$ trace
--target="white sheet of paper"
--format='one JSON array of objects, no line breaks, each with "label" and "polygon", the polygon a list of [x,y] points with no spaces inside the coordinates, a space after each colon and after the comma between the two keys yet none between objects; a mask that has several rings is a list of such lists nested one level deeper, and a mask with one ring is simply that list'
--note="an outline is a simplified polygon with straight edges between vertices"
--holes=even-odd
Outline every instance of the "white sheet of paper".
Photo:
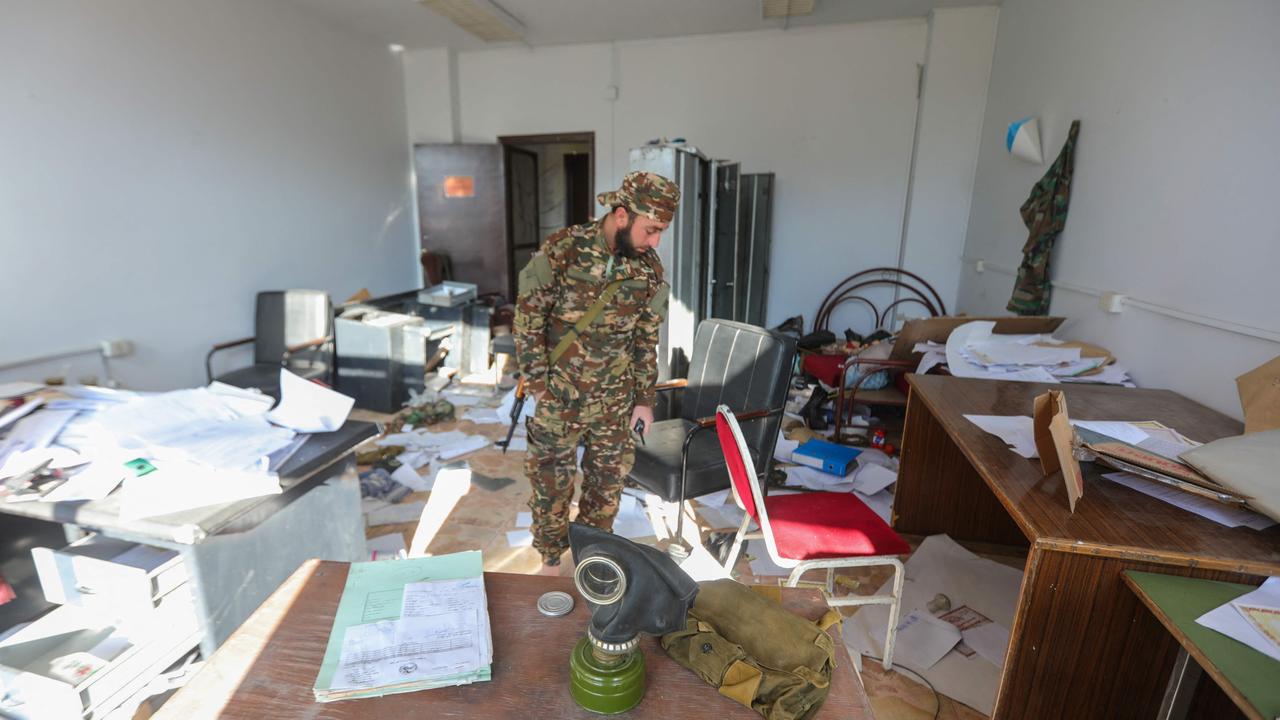
[{"label": "white sheet of paper", "polygon": [[1141,448],[1157,454],[1168,459],[1177,460],[1182,453],[1187,452],[1195,448],[1197,446],[1181,442],[1172,442],[1166,439],[1149,436],[1148,438],[1136,444]]},{"label": "white sheet of paper", "polygon": [[892,491],[885,489],[873,495],[868,496],[860,493],[854,493],[883,520],[887,523],[891,523],[892,510],[894,495]]},{"label": "white sheet of paper", "polygon": [[1038,457],[1034,439],[1034,425],[1031,416],[1002,416],[980,415],[964,415],[965,418],[986,432],[995,435],[1005,442],[1009,449],[1025,458],[1032,459]]},{"label": "white sheet of paper", "polygon": [[484,582],[482,577],[466,577],[461,579],[428,581],[406,584],[402,600],[402,622],[415,622],[419,617],[433,623],[435,617],[448,613],[465,612],[475,613],[477,624],[475,641],[479,650],[480,666],[492,663],[492,641]]},{"label": "white sheet of paper", "polygon": [[1136,445],[1149,438],[1148,434],[1141,429],[1126,421],[1094,421],[1072,420],[1071,425],[1081,427],[1127,443]]},{"label": "white sheet of paper", "polygon": [[281,402],[266,415],[273,423],[301,432],[311,433],[335,431],[342,426],[354,404],[354,399],[304,379],[282,368],[280,372]]},{"label": "white sheet of paper", "polygon": [[207,506],[217,505],[281,492],[278,477],[262,473],[238,472],[212,468],[188,462],[169,460],[156,464],[156,470],[145,475],[126,477],[123,484],[120,506],[120,519],[125,521],[170,514]]},{"label": "white sheet of paper", "polygon": [[800,445],[799,441],[787,439],[779,430],[779,436],[776,442],[774,452],[774,458],[779,461],[786,462],[791,462],[791,453]]},{"label": "white sheet of paper", "polygon": [[[1273,648],[1280,650],[1280,588],[1280,577],[1270,577],[1258,589],[1231,601],[1232,606],[1257,630],[1267,638]],[[1253,615],[1258,612],[1260,616]]]},{"label": "white sheet of paper", "polygon": [[[16,422],[0,440],[0,464],[13,455],[28,450],[42,449],[49,446],[78,411],[74,410],[56,410],[44,409],[25,416]],[[36,403],[29,403],[13,411],[16,412]]]},{"label": "white sheet of paper", "polygon": [[847,478],[838,477],[804,465],[786,466],[784,470],[788,479],[786,484],[807,488],[813,490],[832,492],[848,492],[854,488],[853,477]]},{"label": "white sheet of paper", "polygon": [[477,435],[471,435],[465,439],[441,448],[439,454],[439,458],[444,461],[450,460],[486,447],[490,444],[489,438]]},{"label": "white sheet of paper", "polygon": [[697,516],[701,518],[703,526],[714,530],[737,529],[740,525],[745,516],[745,512],[734,505],[723,505],[719,506],[699,506],[695,509]]},{"label": "white sheet of paper", "polygon": [[1197,624],[1215,630],[1243,643],[1275,660],[1280,661],[1280,647],[1274,643],[1239,612],[1233,603],[1280,606],[1280,578],[1272,577],[1267,579],[1259,589],[1242,596],[1231,602],[1226,603],[1197,618]]},{"label": "white sheet of paper", "polygon": [[345,631],[339,665],[329,690],[360,689],[429,679],[435,677],[465,672],[479,668],[478,646],[465,640],[476,632],[475,612],[442,616],[434,623],[404,622],[400,619],[350,626]]},{"label": "white sheet of paper", "polygon": [[1228,527],[1237,527],[1244,526],[1257,530],[1261,530],[1277,523],[1270,518],[1246,509],[1232,506],[1186,492],[1175,487],[1126,472],[1104,473],[1103,477],[1132,489]]},{"label": "white sheet of paper", "polygon": [[694,499],[698,503],[711,506],[722,506],[730,503],[731,492],[728,488],[724,490],[715,492],[700,496]]},{"label": "white sheet of paper", "polygon": [[926,669],[931,668],[961,640],[961,633],[954,625],[939,619],[922,609],[916,609],[901,618],[897,631],[895,650],[895,659],[911,666]]},{"label": "white sheet of paper", "polygon": [[516,526],[518,528],[527,528],[531,527],[532,521],[532,516],[531,512],[525,511],[517,513]]},{"label": "white sheet of paper", "polygon": [[424,478],[413,468],[408,465],[402,465],[389,475],[392,479],[416,492],[420,492],[429,491],[432,487],[432,480],[435,478]]},{"label": "white sheet of paper", "polygon": [[998,623],[992,622],[987,622],[965,630],[961,631],[962,638],[967,645],[989,662],[999,668],[1003,667],[1010,637],[1009,630]]},{"label": "white sheet of paper", "polygon": [[0,415],[0,429],[4,428],[36,410],[44,404],[43,398],[39,398],[19,406]]},{"label": "white sheet of paper", "polygon": [[533,537],[531,533],[528,529],[519,529],[512,531],[508,531],[506,535],[509,546],[514,548],[523,547],[532,547]]},{"label": "white sheet of paper", "polygon": [[621,496],[619,512],[615,518],[612,530],[618,536],[630,539],[655,536],[654,526],[644,506],[633,495],[625,494]]},{"label": "white sheet of paper", "polygon": [[469,407],[484,404],[484,398],[472,395],[446,391],[442,393],[443,397],[456,407]]},{"label": "white sheet of paper", "polygon": [[114,461],[100,460],[78,471],[64,483],[41,498],[41,502],[67,502],[100,500],[106,497],[120,485],[128,473],[122,464]]},{"label": "white sheet of paper", "polygon": [[366,513],[366,526],[374,526],[417,522],[421,517],[423,510],[426,506],[425,502],[394,504]]},{"label": "white sheet of paper", "polygon": [[473,407],[462,415],[462,419],[470,421],[479,424],[507,424],[510,419],[499,415],[497,408],[477,407]]},{"label": "white sheet of paper", "polygon": [[694,544],[690,556],[680,563],[680,568],[693,580],[700,582],[722,579],[732,579],[730,573],[721,565],[715,559],[701,544]]},{"label": "white sheet of paper", "polygon": [[523,451],[527,451],[528,447],[528,441],[526,437],[513,436],[507,448],[508,451],[512,452]]},{"label": "white sheet of paper", "polygon": [[45,387],[43,384],[19,381],[19,382],[0,383],[0,399],[8,399],[23,396],[37,391]]},{"label": "white sheet of paper", "polygon": [[366,543],[366,548],[369,554],[369,560],[373,561],[404,558],[407,548],[403,534],[397,532],[368,539]]},{"label": "white sheet of paper", "polygon": [[883,466],[876,464],[869,464],[858,467],[853,476],[853,489],[857,492],[867,495],[874,495],[882,490],[895,483],[897,478],[897,473]]},{"label": "white sheet of paper", "polygon": [[997,340],[1000,336],[993,336],[991,340],[970,344],[968,349],[988,365],[1014,365],[1033,366],[1056,365],[1078,361],[1080,357],[1080,347],[1046,347],[1038,345],[1013,342],[1004,342]]},{"label": "white sheet of paper", "polygon": [[947,362],[946,352],[938,350],[929,350],[923,354],[916,370],[916,374],[924,374],[934,367]]}]

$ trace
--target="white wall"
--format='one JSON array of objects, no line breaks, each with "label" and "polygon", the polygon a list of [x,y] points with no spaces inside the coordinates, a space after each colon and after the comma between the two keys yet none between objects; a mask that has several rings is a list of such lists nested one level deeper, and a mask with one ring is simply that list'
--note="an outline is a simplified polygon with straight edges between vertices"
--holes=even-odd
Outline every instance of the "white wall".
[{"label": "white wall", "polygon": [[[1274,211],[1280,186],[1280,41],[1280,4],[1272,0],[1232,0],[1214,3],[1160,0],[1005,0],[1002,6],[965,254],[1015,269],[1027,234],[1017,210],[1060,149],[1072,118],[1082,119],[1069,217],[1052,262],[1055,280],[1086,289],[1117,291],[1173,309],[1248,326],[1273,341],[1215,329],[1131,307],[1118,317],[1101,314],[1092,296],[1063,288],[1055,290],[1052,312],[1073,318],[1065,333],[1109,347],[1146,387],[1169,387],[1228,414],[1240,416],[1233,378],[1280,352],[1280,296],[1275,289],[1280,262],[1280,231]],[[962,279],[960,309],[974,313],[1002,312],[1014,278],[996,271],[977,275],[969,263]],[[1037,167],[1007,155],[1002,144],[1008,122],[1030,114],[1040,115],[1046,164]]]},{"label": "white wall", "polygon": [[[656,137],[684,137],[715,157],[741,160],[743,172],[777,172],[768,321],[802,313],[810,323],[823,295],[843,277],[865,267],[897,263],[916,103],[917,65],[925,58],[926,22],[922,19],[620,43],[462,52],[457,54],[461,132],[463,142],[494,142],[499,135],[583,131],[596,132],[596,190],[615,187],[628,168],[628,151]],[[438,85],[440,59],[428,53],[408,53],[405,80],[411,108],[447,98],[449,88]],[[410,137],[444,140],[427,125],[417,128],[411,116]],[[609,87],[618,87],[618,99],[613,102]]]},{"label": "white wall", "polygon": [[[960,276],[959,269],[963,253],[996,34],[998,9],[994,7],[935,10],[930,16],[929,43],[919,121],[919,131],[908,218],[903,267],[924,277],[940,295],[949,312],[956,308]],[[927,315],[918,306],[902,305],[902,316],[911,317]]]},{"label": "white wall", "polygon": [[[327,290],[339,301],[363,286],[379,294],[413,287],[416,270],[401,66],[383,45],[337,31],[286,5],[248,0],[113,0],[0,0],[0,262],[0,364],[122,337],[136,342],[136,355],[113,361],[114,372],[126,387],[160,389],[202,383],[204,353],[212,343],[252,334],[254,292],[299,286]],[[101,372],[100,363],[91,357],[0,373],[0,379]]]}]

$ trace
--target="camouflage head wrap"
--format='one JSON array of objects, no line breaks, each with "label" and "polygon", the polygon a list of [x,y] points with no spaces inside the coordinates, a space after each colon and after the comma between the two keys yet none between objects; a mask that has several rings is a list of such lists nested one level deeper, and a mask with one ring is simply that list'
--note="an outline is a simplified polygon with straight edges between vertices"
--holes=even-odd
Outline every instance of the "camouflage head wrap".
[{"label": "camouflage head wrap", "polygon": [[669,223],[672,219],[680,198],[680,191],[678,186],[670,180],[657,174],[641,171],[634,171],[626,174],[618,191],[600,193],[596,198],[603,207],[625,206],[633,212],[662,223]]}]

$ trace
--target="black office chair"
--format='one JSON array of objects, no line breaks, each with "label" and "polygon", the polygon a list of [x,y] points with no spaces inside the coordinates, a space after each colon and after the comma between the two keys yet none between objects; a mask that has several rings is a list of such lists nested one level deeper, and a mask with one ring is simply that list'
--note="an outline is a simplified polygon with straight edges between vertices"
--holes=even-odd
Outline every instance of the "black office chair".
[{"label": "black office chair", "polygon": [[654,422],[643,443],[636,446],[636,461],[629,478],[639,486],[669,501],[678,501],[677,539],[682,529],[684,500],[729,488],[730,479],[716,433],[706,431],[715,427],[716,407],[721,404],[727,405],[739,420],[754,464],[767,479],[792,376],[796,347],[795,339],[760,327],[719,319],[708,319],[698,325],[687,379],[658,384],[659,391],[683,388],[679,417]]},{"label": "black office chair", "polygon": [[[274,397],[279,397],[279,374],[282,367],[306,379],[318,379],[331,385],[334,362],[333,309],[328,293],[312,290],[261,291],[256,297],[255,336],[215,345],[209,352],[205,361],[207,378],[244,388],[257,388]],[[213,377],[212,358],[218,351],[254,343],[254,364]]]}]

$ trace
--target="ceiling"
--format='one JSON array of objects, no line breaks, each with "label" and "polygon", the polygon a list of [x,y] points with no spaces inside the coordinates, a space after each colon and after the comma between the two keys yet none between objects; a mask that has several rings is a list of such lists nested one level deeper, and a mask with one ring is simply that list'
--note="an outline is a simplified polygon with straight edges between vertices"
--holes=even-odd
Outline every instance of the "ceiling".
[{"label": "ceiling", "polygon": [[[525,40],[531,46],[615,41],[782,28],[783,20],[763,20],[760,0],[494,0],[526,27]],[[414,0],[287,0],[335,25],[387,44],[398,44],[410,49],[444,47],[462,50],[498,45],[482,42]],[[793,27],[925,16],[931,9],[938,8],[999,4],[999,0],[817,0],[813,14],[791,18],[788,23]]]}]

